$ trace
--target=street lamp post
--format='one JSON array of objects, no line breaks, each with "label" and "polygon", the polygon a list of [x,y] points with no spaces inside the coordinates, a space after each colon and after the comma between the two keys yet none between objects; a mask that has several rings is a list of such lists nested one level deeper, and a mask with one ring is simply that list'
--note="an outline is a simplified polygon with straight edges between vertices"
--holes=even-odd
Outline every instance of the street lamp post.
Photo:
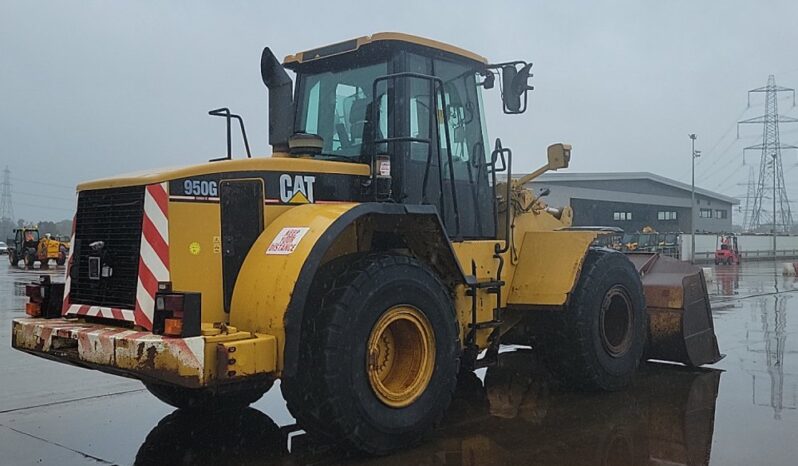
[{"label": "street lamp post", "polygon": [[692,174],[691,191],[691,220],[690,224],[691,234],[691,249],[690,260],[691,264],[695,264],[695,231],[696,233],[695,224],[695,160],[697,157],[695,146],[696,134],[692,133],[688,135],[690,136],[692,149],[691,152]]}]

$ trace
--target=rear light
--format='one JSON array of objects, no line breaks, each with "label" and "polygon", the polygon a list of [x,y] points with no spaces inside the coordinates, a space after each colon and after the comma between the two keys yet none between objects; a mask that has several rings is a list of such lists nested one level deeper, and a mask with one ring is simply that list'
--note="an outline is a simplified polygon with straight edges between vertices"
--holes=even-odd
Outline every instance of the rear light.
[{"label": "rear light", "polygon": [[49,318],[60,317],[63,299],[64,283],[52,283],[49,276],[43,275],[38,282],[30,283],[25,286],[25,295],[30,299],[25,308],[26,314],[32,317],[40,317]]},{"label": "rear light", "polygon": [[196,292],[177,292],[171,290],[171,285],[167,283],[159,284],[159,290],[155,298],[155,309],[153,325],[153,333],[177,337],[191,337],[200,335],[201,311],[201,294]]},{"label": "rear light", "polygon": [[184,308],[184,294],[167,294],[165,295],[158,295],[156,299],[156,309],[163,310],[170,310],[170,311],[182,313]]},{"label": "rear light", "polygon": [[164,321],[164,335],[173,336],[177,337],[182,336],[183,327],[182,324],[182,319],[174,318],[165,318]]},{"label": "rear light", "polygon": [[29,284],[25,286],[25,295],[33,302],[41,303],[42,299],[42,292],[41,294],[42,285],[38,284]]},{"label": "rear light", "polygon": [[32,317],[40,317],[41,315],[41,307],[40,303],[32,302],[27,302],[25,310],[26,314]]}]

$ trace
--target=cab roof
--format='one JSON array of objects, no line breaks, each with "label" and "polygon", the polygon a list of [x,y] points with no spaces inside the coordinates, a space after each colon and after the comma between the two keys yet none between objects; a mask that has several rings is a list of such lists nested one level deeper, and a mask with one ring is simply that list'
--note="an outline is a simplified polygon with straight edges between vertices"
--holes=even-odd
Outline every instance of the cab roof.
[{"label": "cab roof", "polygon": [[292,69],[302,64],[352,52],[365,48],[369,48],[373,45],[387,45],[391,43],[400,44],[409,44],[436,52],[443,52],[481,64],[488,64],[486,58],[464,49],[438,41],[408,34],[393,32],[380,32],[368,36],[364,36],[286,56],[283,63],[287,68]]}]

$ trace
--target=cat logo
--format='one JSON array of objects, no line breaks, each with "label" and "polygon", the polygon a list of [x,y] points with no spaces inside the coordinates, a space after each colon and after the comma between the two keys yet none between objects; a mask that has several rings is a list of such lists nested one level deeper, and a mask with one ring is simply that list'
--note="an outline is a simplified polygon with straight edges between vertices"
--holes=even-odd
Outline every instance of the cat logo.
[{"label": "cat logo", "polygon": [[314,203],[314,190],[315,176],[282,174],[279,179],[280,193],[280,199],[282,203]]}]

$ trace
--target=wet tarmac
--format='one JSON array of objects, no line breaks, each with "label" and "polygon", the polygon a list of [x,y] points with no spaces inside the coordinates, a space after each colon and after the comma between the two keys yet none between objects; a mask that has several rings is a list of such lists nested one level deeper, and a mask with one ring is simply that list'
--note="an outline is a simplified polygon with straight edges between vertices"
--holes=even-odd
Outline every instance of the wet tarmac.
[{"label": "wet tarmac", "polygon": [[[798,281],[793,277],[781,277],[779,264],[765,262],[715,267],[715,281],[709,284],[716,330],[725,359],[708,369],[690,370],[679,366],[649,363],[641,371],[632,388],[618,393],[586,394],[561,389],[538,362],[532,350],[505,347],[498,365],[463,378],[443,424],[416,448],[385,458],[347,458],[333,446],[316,444],[295,428],[277,386],[246,411],[211,417],[197,417],[177,411],[153,398],[139,382],[59,364],[10,350],[10,321],[22,315],[24,283],[34,279],[42,272],[0,268],[0,464],[16,465],[33,464],[348,464],[512,464],[622,465],[653,464],[797,464],[798,452]],[[60,275],[62,268],[43,272]]]}]

